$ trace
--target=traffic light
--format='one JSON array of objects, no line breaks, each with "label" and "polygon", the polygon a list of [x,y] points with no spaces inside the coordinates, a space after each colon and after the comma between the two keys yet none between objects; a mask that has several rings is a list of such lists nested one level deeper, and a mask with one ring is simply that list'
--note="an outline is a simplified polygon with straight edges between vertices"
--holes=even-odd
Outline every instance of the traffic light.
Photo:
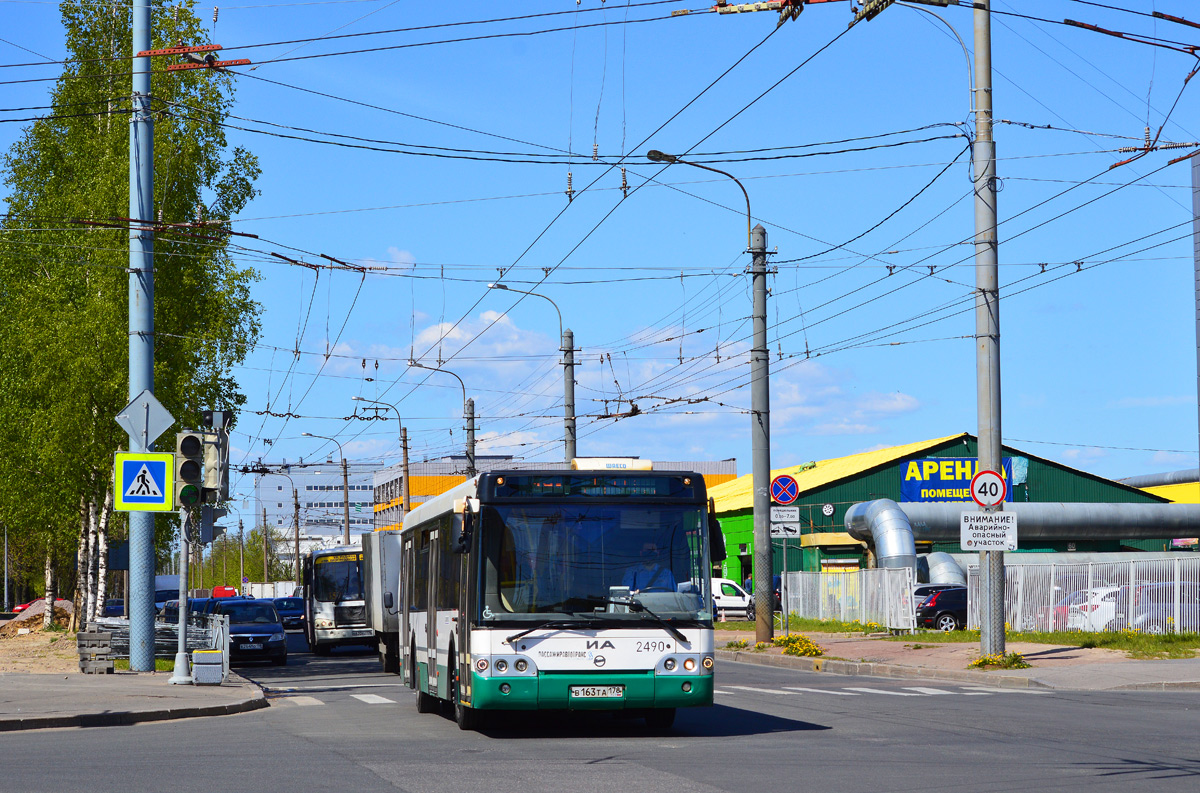
[{"label": "traffic light", "polygon": [[232,421],[232,413],[228,411],[205,410],[204,415],[205,426],[213,428],[205,431],[204,490],[204,498],[206,502],[224,501],[228,499],[229,434],[228,429]]},{"label": "traffic light", "polygon": [[189,507],[200,503],[205,476],[205,456],[206,446],[203,432],[189,430],[177,433],[175,459],[175,507]]}]

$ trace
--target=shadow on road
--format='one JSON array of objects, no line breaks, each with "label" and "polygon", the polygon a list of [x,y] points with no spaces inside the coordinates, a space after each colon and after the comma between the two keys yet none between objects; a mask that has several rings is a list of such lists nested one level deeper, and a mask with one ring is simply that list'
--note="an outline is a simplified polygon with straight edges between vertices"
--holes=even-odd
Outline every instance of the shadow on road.
[{"label": "shadow on road", "polygon": [[730,737],[831,729],[826,725],[778,717],[721,705],[705,708],[679,709],[673,728],[665,732],[649,729],[641,718],[623,714],[553,711],[531,712],[495,712],[488,715],[492,722],[481,732],[489,737],[499,739],[549,739],[567,737],[643,737],[650,735],[681,737]]}]

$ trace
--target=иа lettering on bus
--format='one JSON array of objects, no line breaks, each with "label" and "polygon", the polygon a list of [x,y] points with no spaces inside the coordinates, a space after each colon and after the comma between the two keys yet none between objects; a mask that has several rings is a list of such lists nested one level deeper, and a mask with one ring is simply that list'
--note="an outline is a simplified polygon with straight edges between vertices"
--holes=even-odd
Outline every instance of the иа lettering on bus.
[{"label": "\u0438\u0430 lettering on bus", "polygon": [[[971,480],[979,470],[977,458],[924,458],[904,461],[899,464],[901,483],[901,501],[908,502],[972,501],[970,488]],[[1001,474],[1007,482],[1013,482],[1011,458],[1003,458]],[[1005,500],[1013,501],[1011,486]]]}]

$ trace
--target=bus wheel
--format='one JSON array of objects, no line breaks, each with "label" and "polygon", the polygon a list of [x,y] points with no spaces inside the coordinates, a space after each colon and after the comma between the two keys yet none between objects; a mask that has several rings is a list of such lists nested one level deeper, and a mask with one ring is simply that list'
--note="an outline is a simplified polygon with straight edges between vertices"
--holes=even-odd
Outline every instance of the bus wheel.
[{"label": "bus wheel", "polygon": [[645,717],[645,721],[648,728],[655,731],[664,731],[668,730],[672,727],[676,714],[676,708],[662,708],[649,711]]},{"label": "bus wheel", "polygon": [[331,651],[331,645],[319,644],[314,643],[311,647],[311,650],[314,655],[323,657],[329,655]]},{"label": "bus wheel", "polygon": [[481,712],[462,703],[460,698],[459,685],[456,669],[456,665],[452,665],[450,669],[451,693],[451,700],[454,711],[455,720],[460,730],[469,731],[479,730],[483,727],[484,717]]},{"label": "bus wheel", "polygon": [[416,694],[416,706],[417,712],[422,714],[434,712],[437,708],[437,702],[435,698],[428,694],[420,690],[418,679],[418,667],[415,644],[412,648],[409,685],[413,688]]}]

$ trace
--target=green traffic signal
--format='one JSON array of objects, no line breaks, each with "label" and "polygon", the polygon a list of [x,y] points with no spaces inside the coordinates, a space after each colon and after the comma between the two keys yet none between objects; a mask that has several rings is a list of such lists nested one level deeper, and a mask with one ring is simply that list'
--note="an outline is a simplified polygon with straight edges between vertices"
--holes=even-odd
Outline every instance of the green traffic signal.
[{"label": "green traffic signal", "polygon": [[190,484],[186,484],[178,490],[178,504],[184,506],[192,506],[198,504],[201,498],[201,490],[194,485]]}]

